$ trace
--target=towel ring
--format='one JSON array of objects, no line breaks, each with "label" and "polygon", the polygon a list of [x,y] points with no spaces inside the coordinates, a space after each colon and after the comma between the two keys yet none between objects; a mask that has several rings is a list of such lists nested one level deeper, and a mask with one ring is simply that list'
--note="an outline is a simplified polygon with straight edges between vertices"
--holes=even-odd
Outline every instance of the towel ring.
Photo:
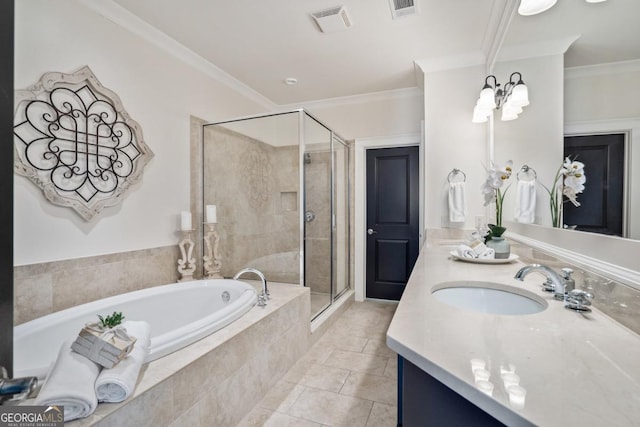
[{"label": "towel ring", "polygon": [[521,167],[517,174],[517,180],[520,181],[521,179],[521,173],[527,174],[532,172],[533,176],[533,180],[537,180],[537,175],[536,170],[526,164]]},{"label": "towel ring", "polygon": [[466,182],[466,175],[462,170],[455,168],[453,168],[451,172],[447,175],[447,180],[450,184],[452,182],[451,179],[457,175],[460,174],[463,176],[463,181],[461,182]]}]

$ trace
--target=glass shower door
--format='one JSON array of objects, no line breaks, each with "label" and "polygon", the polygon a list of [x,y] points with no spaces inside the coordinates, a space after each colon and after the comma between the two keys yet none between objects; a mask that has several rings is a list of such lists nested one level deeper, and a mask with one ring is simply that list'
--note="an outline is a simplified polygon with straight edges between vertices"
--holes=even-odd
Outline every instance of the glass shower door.
[{"label": "glass shower door", "polygon": [[310,287],[311,303],[311,319],[330,305],[332,298],[332,248],[331,244],[332,224],[331,201],[332,158],[331,153],[331,132],[326,128],[309,116],[304,115],[304,136],[305,142],[303,158],[304,176],[304,249],[305,257],[304,280],[305,286]]},{"label": "glass shower door", "polygon": [[343,292],[349,288],[350,279],[349,276],[350,248],[349,231],[349,150],[347,145],[334,135],[332,141],[332,160],[333,164],[332,171],[332,239],[333,293],[334,299],[340,296]]}]

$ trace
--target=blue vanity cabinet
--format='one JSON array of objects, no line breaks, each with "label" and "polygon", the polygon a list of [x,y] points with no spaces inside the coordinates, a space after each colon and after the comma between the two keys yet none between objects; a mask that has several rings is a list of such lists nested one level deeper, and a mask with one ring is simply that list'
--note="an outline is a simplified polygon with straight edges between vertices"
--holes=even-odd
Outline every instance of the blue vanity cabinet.
[{"label": "blue vanity cabinet", "polygon": [[412,363],[398,355],[398,426],[409,427],[424,427],[428,426],[447,427],[484,427],[503,426],[505,425]]}]

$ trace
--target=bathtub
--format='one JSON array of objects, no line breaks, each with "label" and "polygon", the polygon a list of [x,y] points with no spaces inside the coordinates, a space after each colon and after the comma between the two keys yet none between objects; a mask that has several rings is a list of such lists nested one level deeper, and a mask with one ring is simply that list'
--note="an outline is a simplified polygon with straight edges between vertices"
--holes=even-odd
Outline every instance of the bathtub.
[{"label": "bathtub", "polygon": [[97,315],[109,315],[116,311],[122,312],[126,320],[145,320],[151,325],[151,347],[146,362],[160,358],[184,347],[230,324],[251,309],[257,301],[257,293],[252,286],[241,281],[225,279],[175,283],[141,290],[115,296],[69,308],[19,325],[14,328],[14,377],[37,376],[40,380],[45,377],[50,365],[56,358],[61,344],[67,340],[73,340],[85,324],[97,321]]}]

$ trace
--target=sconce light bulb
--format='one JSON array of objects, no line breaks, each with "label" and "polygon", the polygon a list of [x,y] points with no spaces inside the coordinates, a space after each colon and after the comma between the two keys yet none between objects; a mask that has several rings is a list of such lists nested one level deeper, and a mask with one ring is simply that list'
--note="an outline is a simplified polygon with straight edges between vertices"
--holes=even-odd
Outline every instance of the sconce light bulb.
[{"label": "sconce light bulb", "polygon": [[512,103],[514,105],[519,107],[523,107],[529,105],[528,89],[526,85],[520,80],[513,89],[511,95],[509,99]]},{"label": "sconce light bulb", "polygon": [[480,96],[477,104],[481,109],[491,110],[496,108],[495,95],[494,90],[490,87],[486,87],[480,92]]},{"label": "sconce light bulb", "polygon": [[488,121],[488,117],[490,113],[491,112],[488,113],[480,107],[477,104],[474,108],[472,122],[475,123],[483,123]]},{"label": "sconce light bulb", "polygon": [[557,0],[521,0],[520,7],[519,5],[518,12],[520,15],[527,16],[534,15],[545,11],[554,6]]},{"label": "sconce light bulb", "polygon": [[503,108],[501,118],[502,121],[508,121],[516,119],[518,117],[518,113],[515,110],[507,108]]}]

